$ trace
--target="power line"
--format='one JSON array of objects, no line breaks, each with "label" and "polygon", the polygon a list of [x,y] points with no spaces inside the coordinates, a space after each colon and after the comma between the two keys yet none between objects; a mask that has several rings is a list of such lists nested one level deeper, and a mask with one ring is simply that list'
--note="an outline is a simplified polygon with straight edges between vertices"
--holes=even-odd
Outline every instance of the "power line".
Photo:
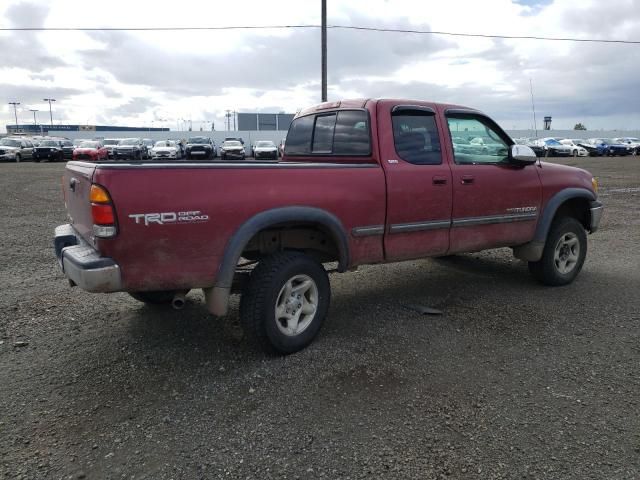
[{"label": "power line", "polygon": [[[53,32],[70,31],[85,32],[102,31],[106,32],[117,31],[145,32],[180,31],[212,31],[245,30],[290,29],[320,29],[322,25],[302,24],[292,24],[294,25],[240,26],[194,27],[65,27],[1,27],[0,31],[15,32]],[[519,40],[556,41],[567,42],[623,44],[640,44],[640,40],[599,39],[593,38],[559,37],[515,35],[481,34],[428,30],[386,28],[340,25],[327,25],[327,28],[334,29],[410,34],[429,35],[436,35],[479,38]]]}]

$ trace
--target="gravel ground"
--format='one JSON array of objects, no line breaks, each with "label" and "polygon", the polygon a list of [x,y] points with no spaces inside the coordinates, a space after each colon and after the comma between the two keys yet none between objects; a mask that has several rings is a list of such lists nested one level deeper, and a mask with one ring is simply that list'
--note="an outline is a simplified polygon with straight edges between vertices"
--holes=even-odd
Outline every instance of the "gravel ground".
[{"label": "gravel ground", "polygon": [[[229,318],[214,320],[207,313],[200,294],[190,293],[187,307],[181,312],[144,306],[124,294],[97,295],[70,288],[55,263],[52,247],[53,228],[66,220],[59,186],[63,164],[0,164],[0,206],[3,213],[0,273],[0,462],[1,478],[49,479],[84,478],[172,479],[221,478],[312,478],[627,479],[640,478],[640,270],[640,158],[571,159],[562,162],[584,166],[600,178],[606,212],[599,232],[589,238],[589,254],[583,271],[574,285],[549,289],[534,283],[525,266],[504,249],[437,260],[424,260],[370,267],[331,278],[334,295],[328,320],[315,343],[305,351],[285,358],[265,358],[245,345],[238,325],[237,300]],[[405,308],[411,302],[444,310],[443,316],[424,316]]]}]

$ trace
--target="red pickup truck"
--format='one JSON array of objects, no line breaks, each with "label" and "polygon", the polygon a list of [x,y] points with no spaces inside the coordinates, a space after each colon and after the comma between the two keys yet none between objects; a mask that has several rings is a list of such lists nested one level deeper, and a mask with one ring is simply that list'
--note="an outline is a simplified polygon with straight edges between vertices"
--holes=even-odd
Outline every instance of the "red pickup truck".
[{"label": "red pickup truck", "polygon": [[189,289],[202,288],[209,311],[216,316],[226,315],[230,294],[241,293],[240,318],[247,337],[269,352],[290,353],[306,347],[317,334],[329,309],[330,287],[325,264],[335,262],[340,273],[361,265],[447,255],[511,246],[516,257],[528,261],[532,275],[547,286],[571,283],[582,268],[587,249],[586,232],[596,231],[604,208],[597,200],[597,182],[586,170],[540,162],[529,147],[517,145],[493,120],[476,110],[459,106],[408,100],[368,100],[323,103],[298,113],[286,137],[285,155],[280,162],[68,162],[62,182],[69,221],[55,230],[55,249],[60,265],[72,284],[92,292],[128,292],[141,302],[182,304]]}]

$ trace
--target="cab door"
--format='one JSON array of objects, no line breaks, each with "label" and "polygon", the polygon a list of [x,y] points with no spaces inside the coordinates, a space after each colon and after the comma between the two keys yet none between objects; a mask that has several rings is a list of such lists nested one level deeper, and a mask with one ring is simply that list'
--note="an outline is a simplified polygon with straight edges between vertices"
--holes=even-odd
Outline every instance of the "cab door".
[{"label": "cab door", "polygon": [[509,150],[512,140],[489,118],[475,111],[447,110],[445,114],[450,138],[447,144],[452,160],[451,165],[453,184],[452,224],[449,253],[475,251],[490,248],[519,245],[528,242],[533,238],[541,208],[542,188],[537,165],[517,166],[509,163]]},{"label": "cab door", "polygon": [[389,101],[379,101],[377,107],[378,129],[381,162],[385,171],[387,186],[387,217],[384,240],[386,260],[400,260],[445,254],[449,247],[449,234],[451,222],[452,198],[452,180],[450,167],[443,154],[442,146],[445,140],[443,125],[439,124],[435,108],[432,104],[421,103],[402,105]]}]

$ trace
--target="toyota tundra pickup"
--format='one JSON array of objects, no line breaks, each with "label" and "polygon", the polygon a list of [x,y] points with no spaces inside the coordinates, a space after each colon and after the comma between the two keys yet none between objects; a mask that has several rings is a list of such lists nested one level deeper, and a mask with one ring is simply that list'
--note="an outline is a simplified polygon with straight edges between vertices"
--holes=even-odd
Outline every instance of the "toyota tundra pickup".
[{"label": "toyota tundra pickup", "polygon": [[368,99],[324,103],[299,112],[289,128],[284,157],[278,162],[68,162],[62,181],[69,222],[55,229],[55,249],[61,268],[71,283],[91,292],[126,292],[142,302],[183,305],[186,291],[202,288],[209,311],[216,316],[226,315],[231,294],[241,293],[240,318],[247,337],[268,352],[286,354],[301,350],[315,338],[327,314],[330,300],[329,268],[342,273],[362,265],[511,247],[516,257],[528,262],[530,273],[543,284],[557,286],[571,283],[582,269],[587,250],[587,233],[596,231],[604,208],[597,200],[597,181],[584,170],[539,161],[529,147],[517,144],[489,117],[473,108],[411,100]]}]

